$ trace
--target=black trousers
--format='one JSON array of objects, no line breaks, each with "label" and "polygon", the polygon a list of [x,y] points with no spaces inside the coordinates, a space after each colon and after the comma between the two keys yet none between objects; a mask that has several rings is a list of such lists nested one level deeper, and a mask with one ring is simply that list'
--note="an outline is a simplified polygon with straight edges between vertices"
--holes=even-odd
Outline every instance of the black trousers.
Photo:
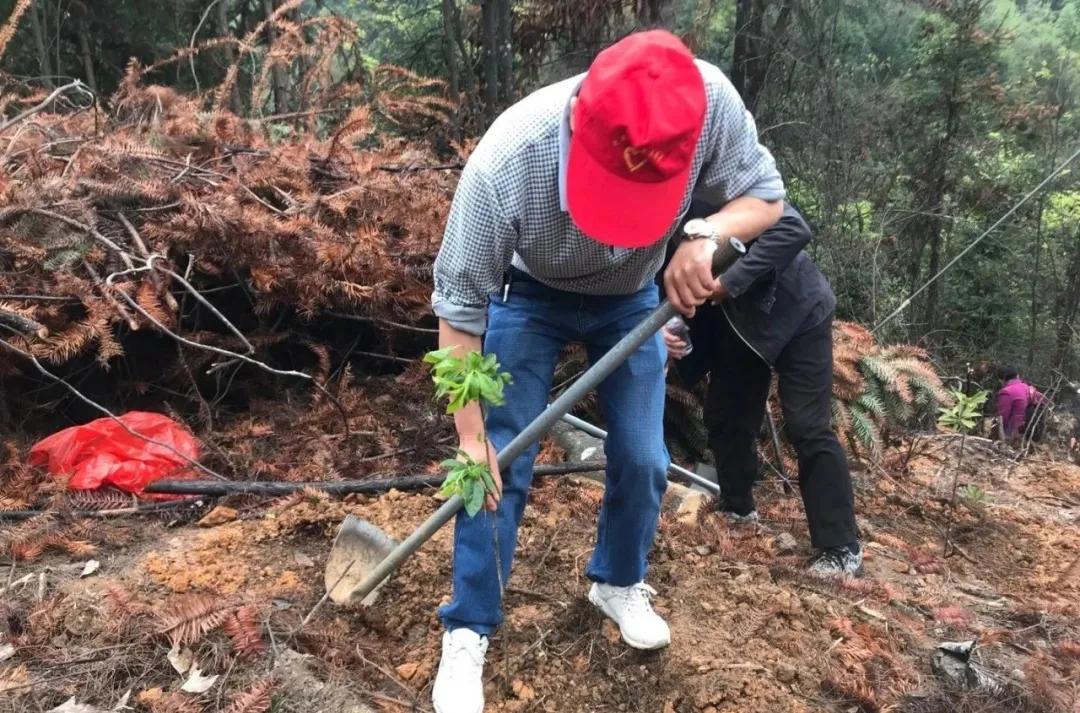
[{"label": "black trousers", "polygon": [[[796,336],[782,351],[775,365],[786,434],[797,452],[799,472],[798,479],[813,547],[822,548],[851,544],[857,540],[853,494],[847,457],[831,427],[832,370],[832,316],[818,325]],[[726,506],[742,515],[754,509],[753,484],[759,467],[756,443],[764,417],[771,379],[770,367],[736,334],[717,307],[717,319],[709,319],[710,343],[710,376],[705,413],[710,446],[715,458],[719,482]]]}]

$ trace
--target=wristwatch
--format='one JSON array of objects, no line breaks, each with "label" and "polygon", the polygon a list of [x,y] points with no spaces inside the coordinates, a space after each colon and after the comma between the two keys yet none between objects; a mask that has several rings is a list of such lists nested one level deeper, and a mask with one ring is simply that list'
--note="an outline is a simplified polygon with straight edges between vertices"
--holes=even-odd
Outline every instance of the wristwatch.
[{"label": "wristwatch", "polygon": [[688,221],[683,228],[687,240],[706,239],[711,240],[719,246],[721,238],[718,231],[714,225],[707,220],[698,218]]}]

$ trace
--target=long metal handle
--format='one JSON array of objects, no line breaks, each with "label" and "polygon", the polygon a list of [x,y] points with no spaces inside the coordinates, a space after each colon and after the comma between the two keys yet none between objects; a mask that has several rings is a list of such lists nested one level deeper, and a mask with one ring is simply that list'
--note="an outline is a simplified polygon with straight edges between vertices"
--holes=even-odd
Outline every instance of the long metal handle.
[{"label": "long metal handle", "polygon": [[[674,463],[668,463],[668,472],[679,476],[707,490],[714,495],[718,495],[720,491],[719,485],[697,474]],[[571,414],[567,413],[560,417],[562,421],[585,433],[601,440],[606,440],[608,433],[602,429]]]},{"label": "long metal handle", "polygon": [[[659,306],[617,343],[545,410],[496,455],[500,473],[533,444],[541,439],[562,416],[614,371],[648,339],[676,314],[676,308],[665,299]],[[464,502],[459,496],[453,496],[396,547],[371,573],[353,593],[352,601],[361,601],[463,508]],[[745,254],[746,248],[737,238],[730,238],[719,245],[713,256],[713,273],[719,275]]]}]

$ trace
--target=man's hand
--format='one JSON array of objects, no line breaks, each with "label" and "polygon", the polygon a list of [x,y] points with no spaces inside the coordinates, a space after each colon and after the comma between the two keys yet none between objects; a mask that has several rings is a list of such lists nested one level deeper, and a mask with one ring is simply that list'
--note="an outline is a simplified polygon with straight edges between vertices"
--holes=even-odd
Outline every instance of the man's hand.
[{"label": "man's hand", "polygon": [[484,509],[494,512],[498,506],[502,491],[502,482],[497,460],[497,454],[488,440],[481,434],[466,436],[461,436],[460,449],[476,462],[489,463],[492,477],[496,487],[496,493],[486,495]]},{"label": "man's hand", "polygon": [[665,325],[661,330],[662,335],[669,357],[676,359],[681,359],[684,355],[684,351],[686,347],[686,342],[676,336],[669,331]]},{"label": "man's hand", "polygon": [[683,241],[676,250],[664,274],[663,280],[667,297],[679,312],[688,317],[693,317],[697,307],[704,303],[721,290],[720,280],[712,276],[712,258],[718,246],[711,240],[700,239]]}]

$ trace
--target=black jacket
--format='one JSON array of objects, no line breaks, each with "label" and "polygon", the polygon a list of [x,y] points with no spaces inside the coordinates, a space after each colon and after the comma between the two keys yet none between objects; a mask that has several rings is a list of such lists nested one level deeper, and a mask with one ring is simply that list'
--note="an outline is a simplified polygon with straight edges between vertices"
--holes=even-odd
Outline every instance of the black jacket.
[{"label": "black jacket", "polygon": [[[699,379],[709,368],[711,360],[708,332],[717,328],[718,320],[726,320],[750,347],[771,366],[794,336],[819,324],[833,313],[835,297],[828,282],[803,249],[811,240],[811,230],[802,217],[792,206],[785,203],[782,216],[778,222],[749,244],[747,254],[720,277],[729,296],[717,306],[703,305],[689,322],[694,349],[680,364],[680,373],[691,383]],[[717,207],[695,200],[688,211],[687,219],[706,216],[716,211]],[[668,256],[677,244],[674,240]]]}]

